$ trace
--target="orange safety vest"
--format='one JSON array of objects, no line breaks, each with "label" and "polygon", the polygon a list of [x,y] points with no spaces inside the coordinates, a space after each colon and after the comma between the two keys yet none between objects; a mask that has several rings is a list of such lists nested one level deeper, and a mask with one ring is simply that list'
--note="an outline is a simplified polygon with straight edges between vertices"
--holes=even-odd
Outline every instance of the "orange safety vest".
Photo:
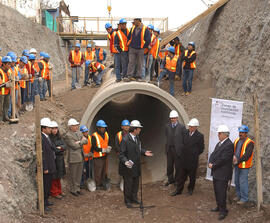
[{"label": "orange safety vest", "polygon": [[[149,43],[152,43],[156,37],[153,33],[151,36],[151,42]],[[144,54],[147,54],[149,51],[149,49],[147,48],[144,49]],[[152,47],[150,50],[150,54],[152,49]]]},{"label": "orange safety vest", "polygon": [[110,36],[111,51],[113,53],[118,53],[117,49],[115,48],[114,41],[115,37],[117,33],[115,30]]},{"label": "orange safety vest", "polygon": [[92,61],[94,59],[95,55],[95,51],[91,50],[90,53],[87,51],[86,50],[84,54],[85,60],[85,61],[88,60]]},{"label": "orange safety vest", "polygon": [[174,45],[175,51],[175,55],[176,55],[180,56],[181,52],[180,48],[181,44],[179,43],[178,45]]},{"label": "orange safety vest", "polygon": [[[102,149],[106,149],[108,147],[109,137],[108,133],[106,131],[104,135],[105,136],[104,139],[96,132],[91,135],[96,138],[96,144],[98,148]],[[107,153],[98,152],[94,151],[94,158],[99,158],[107,155],[105,154]]]},{"label": "orange safety vest", "polygon": [[99,51],[99,60],[103,61],[104,59],[103,52],[103,48],[100,48]]},{"label": "orange safety vest", "polygon": [[[0,84],[3,84],[9,81],[8,75],[1,69],[3,68],[0,68]],[[9,88],[4,87],[0,88],[0,95],[8,95],[10,92],[10,88]]]},{"label": "orange safety vest", "polygon": [[171,60],[169,56],[166,56],[166,63],[165,68],[170,71],[172,72],[176,72],[177,63],[179,56],[175,55]]},{"label": "orange safety vest", "polygon": [[[18,69],[21,75],[22,74],[27,74],[28,72],[25,66],[22,68],[22,69],[18,67]],[[21,80],[19,81],[20,87],[25,89],[26,87],[26,81],[25,80]]]},{"label": "orange safety vest", "polygon": [[41,77],[44,79],[49,80],[50,78],[49,64],[45,61],[43,60],[39,61],[42,63],[43,67],[43,69],[41,71]]},{"label": "orange safety vest", "polygon": [[95,73],[99,68],[97,67],[100,66],[103,71],[105,68],[106,67],[102,64],[98,62],[92,62],[90,68],[89,67],[90,72],[91,72]]},{"label": "orange safety vest", "polygon": [[156,36],[156,41],[155,45],[151,48],[150,52],[154,59],[156,59],[158,55],[160,43],[160,41]]},{"label": "orange safety vest", "polygon": [[[31,69],[34,69],[37,74],[40,70],[39,66],[37,61],[36,60],[32,66],[31,64]],[[31,83],[35,82],[34,81],[34,77],[32,75],[32,78],[30,78]]]},{"label": "orange safety vest", "polygon": [[[11,67],[8,71],[9,75],[9,76],[13,77],[13,74],[11,73],[15,72],[15,77],[19,76],[18,75],[18,69],[15,65],[14,67],[14,71]],[[18,87],[18,83],[16,80],[15,85],[15,89],[18,90],[19,86]]]},{"label": "orange safety vest", "polygon": [[118,139],[119,143],[120,144],[122,140],[122,131],[119,131],[117,134]]},{"label": "orange safety vest", "polygon": [[[141,32],[141,49],[144,48],[145,41],[144,40],[145,33],[146,29],[146,26],[143,25]],[[131,37],[127,44],[127,46],[129,46],[132,40],[132,36],[134,31],[135,26],[133,26],[131,30]]]},{"label": "orange safety vest", "polygon": [[[189,57],[190,59],[192,55],[196,53],[195,52],[194,50],[191,52],[189,56],[188,55],[188,49],[187,51],[186,49],[185,54],[186,58],[188,56],[188,59]],[[190,67],[191,69],[195,69],[196,67],[196,65],[195,61],[191,63],[190,62]],[[184,60],[183,64],[183,68],[184,67],[186,63]]]},{"label": "orange safety vest", "polygon": [[[83,150],[84,154],[86,154],[90,153],[92,144],[91,140],[91,136],[89,134],[88,136],[88,144],[84,145],[83,146]],[[85,157],[84,160],[87,161],[90,159],[88,158],[89,157]],[[91,157],[90,160],[91,158],[92,159]]]},{"label": "orange safety vest", "polygon": [[80,51],[79,50],[77,54],[75,51],[76,50],[72,50],[71,52],[72,58],[73,63],[76,64],[80,64],[82,59],[82,52]]},{"label": "orange safety vest", "polygon": [[[253,163],[252,164],[253,156],[253,151],[252,154],[248,160],[246,161],[241,162],[238,166],[240,168],[248,168],[252,167]],[[247,147],[249,143],[253,143],[254,145],[254,141],[247,137],[247,138],[243,144],[241,150],[240,158],[245,154],[246,148]],[[236,151],[237,144],[240,139],[241,138],[237,138],[234,143],[234,154]]]},{"label": "orange safety vest", "polygon": [[117,33],[118,37],[120,41],[119,40],[119,45],[122,51],[124,52],[128,51],[127,41],[127,37],[129,35],[129,29],[127,29],[127,36],[125,35],[123,31],[122,30],[118,30]]}]

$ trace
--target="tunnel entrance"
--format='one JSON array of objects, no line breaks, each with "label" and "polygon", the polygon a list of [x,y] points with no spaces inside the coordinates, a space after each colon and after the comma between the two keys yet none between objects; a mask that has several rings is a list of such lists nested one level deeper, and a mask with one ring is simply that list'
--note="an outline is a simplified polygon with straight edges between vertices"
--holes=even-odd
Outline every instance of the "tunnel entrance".
[{"label": "tunnel entrance", "polygon": [[[125,83],[108,85],[99,90],[89,105],[80,123],[88,125],[92,134],[96,129],[95,124],[99,119],[103,119],[108,124],[108,131],[110,138],[110,145],[115,148],[114,143],[116,133],[121,130],[121,123],[123,119],[133,120],[136,119],[140,121],[143,126],[143,128],[139,137],[142,143],[142,147],[153,151],[154,155],[153,157],[146,157],[142,156],[142,174],[144,183],[148,183],[163,180],[166,176],[165,135],[165,127],[169,120],[168,115],[173,108],[179,112],[179,122],[187,124],[188,118],[184,110],[177,100],[166,92],[150,84],[144,83],[136,83]],[[118,166],[119,160],[114,150],[108,155],[109,165],[109,176],[113,184],[119,183],[120,178],[118,174]]]}]

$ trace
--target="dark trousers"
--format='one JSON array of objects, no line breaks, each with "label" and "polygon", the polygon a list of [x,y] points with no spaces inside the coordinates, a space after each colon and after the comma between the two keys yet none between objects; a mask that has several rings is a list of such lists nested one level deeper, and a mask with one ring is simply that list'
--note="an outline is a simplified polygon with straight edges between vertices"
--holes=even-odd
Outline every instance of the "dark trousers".
[{"label": "dark trousers", "polygon": [[92,178],[93,161],[93,160],[88,159],[90,160],[86,161],[84,161],[83,171],[82,173],[81,186],[83,186],[87,180],[87,179]]},{"label": "dark trousers", "polygon": [[179,172],[179,176],[177,176],[177,191],[182,192],[184,187],[185,182],[187,179],[188,176],[190,181],[189,183],[188,188],[189,191],[193,191],[195,186],[196,178],[197,167],[192,169],[182,168],[180,166]]},{"label": "dark trousers", "polygon": [[[130,47],[129,50],[129,60],[128,65],[127,76],[130,77],[141,78],[142,69],[144,58],[144,49],[137,49]],[[135,72],[135,68],[136,70],[136,75]]]},{"label": "dark trousers", "polygon": [[23,105],[25,103],[26,99],[26,95],[27,91],[26,88],[21,88],[21,105]]},{"label": "dark trousers", "polygon": [[105,179],[106,171],[106,157],[102,157],[98,158],[94,158],[94,177],[96,184],[96,186],[103,186],[103,183]]},{"label": "dark trousers", "polygon": [[130,203],[135,200],[137,200],[137,196],[139,184],[139,176],[135,177],[129,176],[123,176],[124,182],[124,199],[125,203]]},{"label": "dark trousers", "polygon": [[168,182],[172,183],[173,182],[175,181],[175,170],[177,169],[176,166],[176,156],[177,158],[176,152],[174,147],[169,147],[167,154],[167,170]]},{"label": "dark trousers", "polygon": [[214,191],[215,193],[216,203],[220,213],[227,213],[228,211],[226,207],[226,201],[227,193],[228,181],[226,180],[218,180],[214,178],[213,181]]},{"label": "dark trousers", "polygon": [[43,174],[43,179],[44,195],[44,206],[47,206],[48,204],[48,200],[50,193],[51,186],[52,182],[53,176],[52,174]]}]

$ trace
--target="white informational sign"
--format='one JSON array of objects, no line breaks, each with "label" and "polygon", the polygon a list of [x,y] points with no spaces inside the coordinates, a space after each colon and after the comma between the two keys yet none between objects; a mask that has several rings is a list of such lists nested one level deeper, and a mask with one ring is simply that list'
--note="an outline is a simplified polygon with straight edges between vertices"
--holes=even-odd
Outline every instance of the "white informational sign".
[{"label": "white informational sign", "polygon": [[[217,131],[219,125],[226,125],[229,127],[230,131],[230,138],[233,143],[235,140],[239,135],[238,131],[238,127],[241,126],[242,122],[242,118],[243,102],[237,101],[227,100],[212,98],[211,116],[210,125],[209,144],[208,157],[208,161],[211,154],[214,150],[216,145],[219,141]],[[208,163],[207,165],[207,172],[206,179],[211,180],[212,180],[211,171],[208,167]],[[234,182],[234,178],[233,176],[232,183],[233,184]]]}]

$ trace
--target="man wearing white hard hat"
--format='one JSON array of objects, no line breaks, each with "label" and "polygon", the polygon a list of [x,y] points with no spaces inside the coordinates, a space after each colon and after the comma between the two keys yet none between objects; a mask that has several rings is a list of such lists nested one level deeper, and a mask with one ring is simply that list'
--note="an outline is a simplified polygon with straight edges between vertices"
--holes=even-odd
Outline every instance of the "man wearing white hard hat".
[{"label": "man wearing white hard hat", "polygon": [[72,195],[77,196],[82,194],[82,192],[80,192],[80,184],[82,175],[84,158],[83,157],[83,145],[87,144],[88,143],[88,139],[84,137],[82,133],[79,130],[79,122],[73,118],[70,118],[68,122],[68,126],[69,130],[64,137],[64,140],[66,144],[68,153],[68,159],[70,174],[70,191]]},{"label": "man wearing white hard hat", "polygon": [[213,212],[219,212],[219,216],[218,220],[222,220],[227,217],[228,211],[226,207],[226,202],[228,182],[232,179],[232,164],[234,152],[234,146],[232,142],[229,138],[230,130],[226,125],[220,125],[217,130],[218,134],[219,141],[215,147],[214,151],[210,155],[208,166],[211,170],[211,174],[213,177],[213,183],[216,200],[217,207],[211,210]]},{"label": "man wearing white hard hat", "polygon": [[[177,163],[180,159],[181,156],[184,143],[184,137],[186,130],[185,126],[179,122],[178,118],[179,118],[178,112],[174,110],[172,110],[169,115],[170,122],[166,127],[165,131],[166,141],[165,150],[167,157],[167,172],[168,180],[165,184],[165,186],[175,183],[175,182],[177,175]],[[174,195],[174,196],[178,194],[178,193]]]},{"label": "man wearing white hard hat", "polygon": [[48,200],[50,193],[50,192],[53,176],[56,172],[55,160],[55,156],[51,141],[50,140],[49,136],[51,133],[51,120],[48,118],[42,118],[40,121],[41,128],[42,144],[42,150],[43,170],[43,177],[44,197],[44,207],[45,211],[49,211],[52,210],[48,207],[53,204],[48,201]]},{"label": "man wearing white hard hat", "polygon": [[133,120],[130,124],[129,134],[125,135],[122,140],[120,147],[119,160],[120,158],[119,167],[119,175],[123,176],[124,182],[124,201],[127,207],[127,208],[131,208],[133,203],[140,204],[137,197],[138,190],[139,184],[139,177],[141,174],[141,155],[149,156],[153,156],[153,153],[151,151],[141,148],[141,143],[139,137],[139,135],[143,126],[141,124],[138,120]]},{"label": "man wearing white hard hat", "polygon": [[204,136],[198,130],[199,125],[199,121],[195,118],[194,118],[189,121],[188,126],[188,130],[186,133],[184,140],[184,146],[182,159],[181,166],[182,167],[180,171],[179,182],[179,186],[178,190],[181,194],[182,193],[184,186],[185,182],[188,176],[189,178],[188,193],[192,196],[195,185],[196,179],[196,174],[198,166],[199,156],[204,150]]}]

